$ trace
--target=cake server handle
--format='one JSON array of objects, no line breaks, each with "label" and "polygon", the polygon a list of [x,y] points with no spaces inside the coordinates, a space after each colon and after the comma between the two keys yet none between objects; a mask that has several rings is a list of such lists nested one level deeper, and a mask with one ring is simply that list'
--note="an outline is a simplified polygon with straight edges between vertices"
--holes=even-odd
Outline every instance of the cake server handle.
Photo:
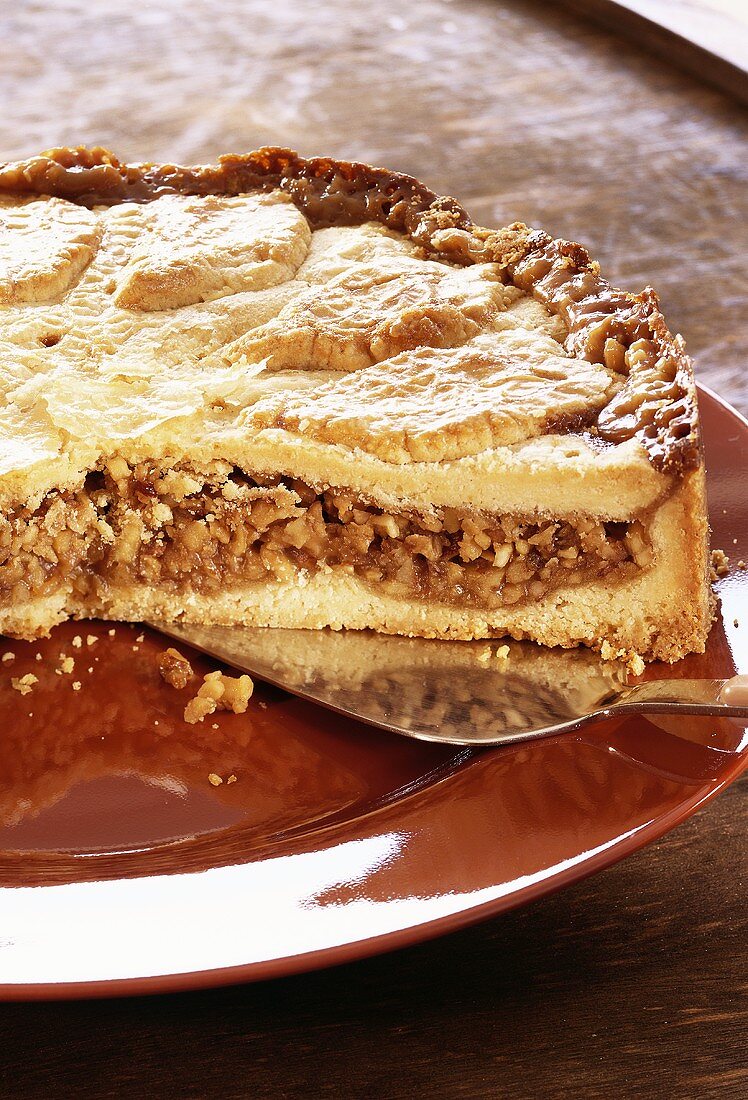
[{"label": "cake server handle", "polygon": [[619,712],[630,710],[639,713],[658,713],[679,712],[727,717],[748,718],[748,675],[740,674],[727,679],[670,679],[646,681],[623,689],[609,708]]}]

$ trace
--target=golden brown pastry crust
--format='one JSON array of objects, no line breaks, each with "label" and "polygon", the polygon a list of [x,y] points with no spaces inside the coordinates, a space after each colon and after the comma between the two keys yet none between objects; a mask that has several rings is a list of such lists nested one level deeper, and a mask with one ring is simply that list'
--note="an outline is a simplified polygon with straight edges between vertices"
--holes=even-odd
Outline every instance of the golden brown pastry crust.
[{"label": "golden brown pastry crust", "polygon": [[376,221],[406,235],[428,253],[456,264],[495,263],[518,285],[563,319],[568,331],[565,348],[573,355],[629,375],[624,386],[599,413],[595,434],[612,444],[638,438],[656,469],[673,475],[699,466],[702,457],[692,367],[680,337],[670,334],[652,289],[634,295],[612,288],[581,245],[554,239],[519,222],[497,231],[476,227],[462,206],[451,198],[440,197],[412,177],[365,165],[326,158],[305,159],[286,149],[266,148],[244,155],[223,156],[217,165],[188,168],[172,165],[124,165],[105,148],[59,148],[22,162],[0,166],[0,193],[33,194],[64,198],[85,206],[125,202],[146,202],[163,195],[236,195],[254,191],[284,191],[316,228]]}]

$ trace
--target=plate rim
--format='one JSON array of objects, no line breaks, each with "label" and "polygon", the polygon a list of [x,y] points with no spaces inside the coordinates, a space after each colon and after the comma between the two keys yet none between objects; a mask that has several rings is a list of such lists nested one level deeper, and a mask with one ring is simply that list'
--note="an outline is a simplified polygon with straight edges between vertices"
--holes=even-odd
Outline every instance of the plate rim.
[{"label": "plate rim", "polygon": [[406,948],[466,929],[485,920],[532,903],[605,870],[648,846],[690,819],[748,770],[748,749],[735,755],[721,778],[714,783],[697,788],[690,798],[620,838],[580,863],[556,871],[521,889],[428,921],[415,923],[381,934],[294,955],[206,970],[183,971],[159,975],[52,983],[47,982],[0,984],[0,1002],[56,1001],[102,999],[198,991],[269,980],[322,970]]}]

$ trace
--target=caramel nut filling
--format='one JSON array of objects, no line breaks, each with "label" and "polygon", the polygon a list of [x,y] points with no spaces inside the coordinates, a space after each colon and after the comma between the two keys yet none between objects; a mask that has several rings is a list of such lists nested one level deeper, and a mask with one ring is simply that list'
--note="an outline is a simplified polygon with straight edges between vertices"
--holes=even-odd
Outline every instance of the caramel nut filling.
[{"label": "caramel nut filling", "polygon": [[319,490],[294,478],[249,476],[221,462],[205,473],[182,467],[165,471],[148,462],[131,467],[120,458],[109,461],[107,470],[90,474],[80,492],[51,492],[34,512],[22,508],[0,518],[0,599],[6,603],[49,596],[72,582],[74,595],[106,601],[108,593],[143,584],[177,592],[189,590],[208,594],[262,582],[292,580],[300,572],[334,571],[353,575],[379,593],[402,598],[490,609],[538,601],[555,588],[613,574],[621,579],[648,565],[653,554],[642,522],[606,523],[583,515],[569,521],[443,508],[426,513],[387,511],[340,489]]}]

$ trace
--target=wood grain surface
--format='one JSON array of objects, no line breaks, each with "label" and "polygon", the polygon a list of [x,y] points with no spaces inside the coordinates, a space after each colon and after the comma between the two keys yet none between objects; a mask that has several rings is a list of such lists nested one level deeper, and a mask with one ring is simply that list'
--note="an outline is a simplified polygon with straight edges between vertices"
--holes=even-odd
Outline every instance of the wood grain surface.
[{"label": "wood grain surface", "polygon": [[[492,224],[521,219],[586,244],[611,278],[628,289],[656,286],[672,327],[685,335],[701,379],[748,413],[748,374],[743,361],[746,338],[746,116],[734,103],[626,42],[550,4],[472,0],[381,0],[376,6],[344,0],[160,0],[140,6],[126,0],[0,0],[0,161],[61,144],[104,142],[125,158],[194,162],[268,143],[372,161],[416,174],[439,191],[456,194],[480,222]],[[746,779],[690,823],[623,864],[541,903],[424,947],[322,973],[241,989],[122,1002],[0,1008],[0,1096],[320,1096],[741,1097],[748,1093]]]},{"label": "wood grain surface", "polygon": [[563,0],[564,4],[574,12],[598,23],[615,35],[621,35],[636,42],[637,46],[725,93],[748,107],[748,9],[743,0]]}]

